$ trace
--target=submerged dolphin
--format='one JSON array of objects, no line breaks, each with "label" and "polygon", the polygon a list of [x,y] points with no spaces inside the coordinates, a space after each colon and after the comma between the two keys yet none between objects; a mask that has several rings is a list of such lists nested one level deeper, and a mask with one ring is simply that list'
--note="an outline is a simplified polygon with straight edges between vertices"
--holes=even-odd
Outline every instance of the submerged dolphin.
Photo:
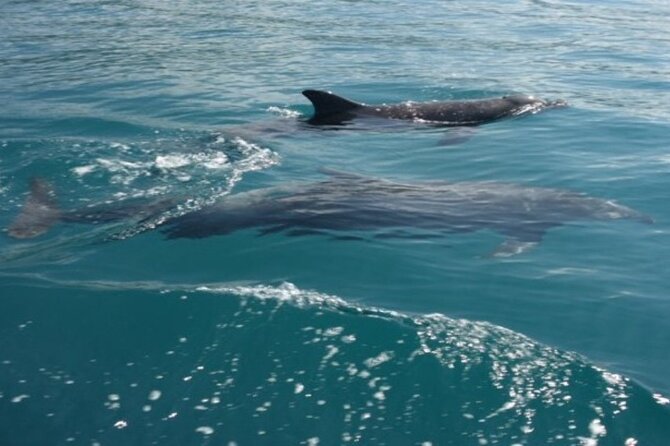
[{"label": "submerged dolphin", "polygon": [[314,90],[306,90],[302,92],[312,103],[314,107],[314,114],[307,122],[314,125],[339,125],[344,124],[358,117],[372,117],[416,121],[437,124],[444,126],[474,126],[498,120],[504,118],[537,112],[546,108],[566,106],[565,102],[560,100],[551,102],[524,95],[505,96],[501,98],[495,98],[476,100],[433,102],[425,102],[421,103],[411,102],[389,105],[367,105],[354,102],[329,92]]},{"label": "submerged dolphin", "polygon": [[[650,217],[617,203],[569,191],[494,182],[441,182],[401,183],[326,170],[330,177],[322,181],[260,189],[231,195],[210,206],[166,221],[161,228],[168,238],[196,238],[228,234],[245,229],[257,229],[261,235],[284,231],[288,235],[328,234],[337,236],[346,231],[377,231],[375,237],[412,236],[411,232],[398,232],[414,228],[414,236],[472,232],[487,229],[502,234],[507,240],[493,252],[497,256],[508,256],[520,253],[539,243],[546,231],[570,221],[631,219],[651,224]],[[118,207],[107,214],[98,209],[69,212],[58,211],[52,198],[33,194],[47,188],[42,184],[29,198],[23,211],[8,231],[11,236],[22,238],[33,237],[44,231],[60,217],[68,221],[93,222],[126,218],[135,212],[141,212],[140,218],[169,209],[170,200],[154,203],[142,209]],[[39,213],[28,208],[40,208]]]},{"label": "submerged dolphin", "polygon": [[[285,231],[289,235],[319,234],[328,231],[347,231],[398,230],[412,228],[435,234],[464,233],[487,229],[503,234],[507,239],[493,254],[497,256],[507,256],[520,253],[539,243],[547,230],[569,221],[630,219],[651,223],[649,217],[625,206],[609,201],[569,191],[494,182],[442,182],[400,183],[339,172],[327,171],[329,179],[296,187],[275,187],[233,195],[215,205],[177,218],[169,222],[164,230],[170,238],[184,237],[197,238],[218,234],[228,234],[241,229],[256,228],[263,234]],[[383,237],[394,234],[389,232],[376,234]]]}]

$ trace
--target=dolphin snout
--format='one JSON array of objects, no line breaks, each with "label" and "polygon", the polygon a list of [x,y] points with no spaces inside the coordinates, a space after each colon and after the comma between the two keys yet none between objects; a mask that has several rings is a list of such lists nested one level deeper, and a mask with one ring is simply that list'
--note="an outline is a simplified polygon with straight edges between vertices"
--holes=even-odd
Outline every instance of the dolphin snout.
[{"label": "dolphin snout", "polygon": [[647,224],[655,224],[654,219],[650,216],[644,213],[623,205],[616,203],[612,201],[608,201],[607,204],[608,205],[605,211],[605,215],[610,219],[627,219]]}]

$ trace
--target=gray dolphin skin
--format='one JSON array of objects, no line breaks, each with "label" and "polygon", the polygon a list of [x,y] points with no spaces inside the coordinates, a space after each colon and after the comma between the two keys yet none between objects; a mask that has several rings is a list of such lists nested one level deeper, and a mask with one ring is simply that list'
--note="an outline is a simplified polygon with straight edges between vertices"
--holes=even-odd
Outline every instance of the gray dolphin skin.
[{"label": "gray dolphin skin", "polygon": [[[492,230],[507,238],[494,252],[493,256],[509,256],[521,253],[539,243],[548,230],[572,221],[629,219],[652,224],[650,217],[614,202],[570,191],[495,182],[449,182],[437,181],[414,183],[395,182],[347,173],[324,170],[329,177],[321,181],[260,189],[231,195],[208,207],[167,221],[161,228],[168,238],[201,238],[216,235],[223,235],[246,229],[257,229],[261,235],[282,232],[290,236],[322,234],[342,239],[352,239],[351,231],[372,231],[372,238],[441,236],[457,233],[466,233],[482,230]],[[106,213],[97,208],[66,212],[56,210],[53,196],[40,193],[47,185],[40,185],[27,200],[26,207],[9,229],[9,235],[19,238],[30,238],[45,232],[59,218],[67,222],[94,223],[139,216],[144,217],[165,211],[175,204],[168,199],[146,205],[117,206]]]},{"label": "gray dolphin skin", "polygon": [[324,170],[330,176],[327,180],[290,187],[275,187],[232,195],[215,205],[177,218],[167,223],[164,231],[169,238],[199,238],[219,234],[228,234],[241,229],[256,228],[263,234],[284,232],[288,235],[303,235],[350,231],[387,231],[376,233],[378,237],[412,237],[411,233],[398,231],[417,228],[427,235],[445,235],[453,233],[465,233],[488,229],[506,236],[505,242],[493,252],[494,256],[511,256],[522,252],[539,243],[547,230],[570,221],[631,219],[646,223],[653,223],[649,217],[623,205],[570,191],[493,182],[443,182],[401,183],[346,173]]},{"label": "gray dolphin skin", "polygon": [[354,102],[329,92],[316,90],[306,90],[301,93],[310,100],[314,108],[314,114],[307,122],[314,125],[343,125],[357,118],[366,117],[371,117],[431,123],[443,126],[476,126],[505,118],[535,113],[548,108],[563,107],[568,104],[564,101],[547,101],[524,95],[515,95],[498,98],[475,100],[432,102],[407,102],[389,105],[368,105]]}]

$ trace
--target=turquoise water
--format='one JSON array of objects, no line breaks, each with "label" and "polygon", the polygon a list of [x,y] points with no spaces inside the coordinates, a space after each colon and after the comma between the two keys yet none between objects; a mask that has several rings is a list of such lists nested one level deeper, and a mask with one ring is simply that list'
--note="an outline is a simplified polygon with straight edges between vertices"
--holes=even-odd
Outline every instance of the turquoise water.
[{"label": "turquoise water", "polygon": [[[62,209],[176,197],[180,203],[148,220],[123,220],[102,225],[56,224],[47,234],[27,241],[0,236],[0,444],[173,445],[343,444],[406,445],[662,445],[670,439],[670,269],[670,208],[667,204],[670,121],[670,31],[666,1],[350,2],[227,2],[185,1],[3,1],[0,13],[0,227],[8,228],[26,201],[29,179],[38,176],[52,182]],[[252,230],[208,238],[167,240],[156,225],[246,190],[323,179],[322,167],[401,181],[496,181],[582,192],[621,203],[654,218],[652,226],[632,221],[581,221],[550,229],[538,247],[511,258],[490,257],[504,237],[489,230],[432,238],[343,240],[319,236],[258,235]],[[306,88],[327,89],[366,103],[484,98],[516,93],[567,100],[571,106],[462,131],[410,125],[321,130],[303,125],[313,108],[299,93]]]}]

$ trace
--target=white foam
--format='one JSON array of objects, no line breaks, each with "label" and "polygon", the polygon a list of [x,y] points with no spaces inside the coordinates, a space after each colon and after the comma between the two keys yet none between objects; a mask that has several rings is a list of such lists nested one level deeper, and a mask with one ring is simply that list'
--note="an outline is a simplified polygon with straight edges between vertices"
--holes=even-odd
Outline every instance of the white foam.
[{"label": "white foam", "polygon": [[392,351],[385,351],[374,357],[369,358],[364,361],[364,364],[369,368],[373,368],[378,366],[392,359],[394,355]]},{"label": "white foam", "polygon": [[12,398],[11,401],[13,403],[19,403],[26,399],[30,397],[30,396],[26,394],[22,394]]},{"label": "white foam", "polygon": [[269,112],[279,116],[283,118],[297,118],[303,115],[300,112],[293,110],[285,108],[281,108],[276,106],[271,106],[265,110]]},{"label": "white foam", "polygon": [[145,168],[149,164],[145,163],[126,161],[121,159],[117,159],[97,158],[96,161],[100,166],[106,169],[111,172],[119,172],[124,171],[128,169],[133,170]]},{"label": "white foam", "polygon": [[290,302],[299,306],[317,306],[321,305],[329,307],[346,307],[347,303],[337,296],[311,291],[303,291],[290,282],[285,282],[278,286],[259,285],[247,286],[211,285],[200,286],[196,288],[197,291],[214,293],[219,294],[230,294],[245,297],[252,297],[262,299],[270,299]]},{"label": "white foam", "polygon": [[600,419],[593,419],[589,425],[589,430],[593,438],[594,437],[602,437],[606,435],[607,431],[605,427],[602,423]]},{"label": "white foam", "polygon": [[617,386],[618,386],[624,383],[624,379],[621,375],[605,371],[603,371],[602,376],[605,381],[612,385]]},{"label": "white foam", "polygon": [[344,329],[343,327],[339,326],[338,327],[334,327],[324,330],[323,335],[323,336],[328,337],[336,336],[342,333]]},{"label": "white foam", "polygon": [[162,170],[173,170],[188,166],[201,167],[212,170],[230,167],[230,162],[228,156],[224,153],[220,151],[211,151],[192,154],[179,154],[159,155],[155,157],[154,164],[155,167]]},{"label": "white foam", "polygon": [[86,175],[96,170],[97,166],[95,165],[86,165],[82,166],[76,167],[72,169],[73,173],[81,177],[82,176]]},{"label": "white foam", "polygon": [[195,429],[195,431],[202,434],[206,436],[212,435],[214,433],[214,429],[212,427],[208,426],[200,426]]},{"label": "white foam", "polygon": [[128,145],[121,143],[113,143],[109,146],[112,148],[117,150],[126,151],[130,150],[130,148]]},{"label": "white foam", "polygon": [[670,403],[670,399],[663,396],[659,393],[654,393],[653,396],[654,399],[658,404],[663,405],[669,405]]},{"label": "white foam", "polygon": [[220,152],[216,152],[201,161],[201,163],[205,168],[210,169],[220,169],[227,166],[229,163],[228,157],[224,153]]},{"label": "white foam", "polygon": [[326,354],[323,358],[322,361],[327,361],[329,360],[339,352],[339,350],[336,346],[330,345],[326,347],[328,350]]},{"label": "white foam", "polygon": [[156,157],[154,162],[155,166],[161,169],[172,169],[186,166],[191,164],[192,160],[189,157],[181,155],[168,155],[162,156],[160,155]]}]

